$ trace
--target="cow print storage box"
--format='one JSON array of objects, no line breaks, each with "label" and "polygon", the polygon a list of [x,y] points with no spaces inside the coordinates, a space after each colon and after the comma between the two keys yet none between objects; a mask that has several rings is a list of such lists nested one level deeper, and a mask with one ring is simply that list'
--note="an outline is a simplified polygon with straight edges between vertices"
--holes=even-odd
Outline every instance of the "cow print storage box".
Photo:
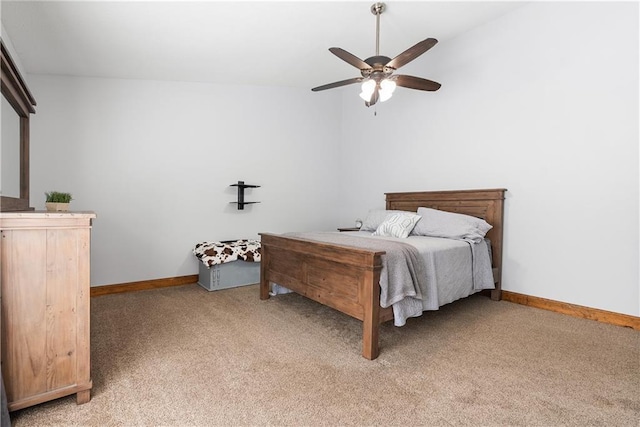
[{"label": "cow print storage box", "polygon": [[209,291],[224,289],[254,284],[258,283],[260,279],[260,242],[256,240],[249,240],[244,239],[240,240],[215,242],[203,242],[196,245],[193,252],[199,260],[199,275],[198,284]]}]

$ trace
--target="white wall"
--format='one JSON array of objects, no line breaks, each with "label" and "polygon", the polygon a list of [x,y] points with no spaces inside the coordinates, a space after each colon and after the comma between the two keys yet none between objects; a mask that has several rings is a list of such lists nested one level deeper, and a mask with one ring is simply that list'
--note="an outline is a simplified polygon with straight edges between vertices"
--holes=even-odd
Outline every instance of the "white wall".
[{"label": "white wall", "polygon": [[[257,236],[256,232],[321,229],[350,225],[370,208],[384,206],[383,192],[396,191],[507,187],[504,268],[505,290],[633,315],[640,315],[638,280],[638,3],[544,3],[529,4],[495,21],[439,45],[401,71],[442,82],[442,90],[432,94],[399,88],[390,103],[378,105],[377,114],[363,106],[354,86],[318,96],[306,90],[161,82],[26,76],[39,104],[32,130],[32,205],[43,208],[42,192],[55,189],[74,193],[73,209],[94,209],[98,214],[93,233],[92,285],[99,285],[195,274],[197,265],[190,251],[199,240]],[[239,213],[229,205],[235,191],[227,186],[239,179],[264,185],[247,196],[263,202]]]},{"label": "white wall", "polygon": [[505,290],[639,316],[638,229],[639,204],[638,3],[541,3],[531,4],[436,47],[400,71],[404,73],[426,77],[443,83],[439,92],[427,93],[399,88],[390,102],[379,105],[377,117],[361,104],[356,90],[343,92],[343,179],[353,190],[343,194],[341,217],[344,224],[366,215],[367,209],[384,207],[383,192],[475,188],[507,188],[503,281]]},{"label": "white wall", "polygon": [[[337,169],[334,160],[339,142],[339,111],[333,108],[339,101],[339,95],[315,97],[310,90],[189,83],[63,77],[29,75],[30,87],[39,104],[32,120],[31,145],[31,205],[38,209],[44,209],[44,192],[52,190],[72,192],[72,210],[94,210],[98,216],[94,223],[92,238],[92,286],[195,274],[199,268],[191,250],[199,241],[257,237],[258,232],[282,232],[294,230],[333,229],[339,225],[337,211],[326,208],[337,205]],[[247,191],[245,199],[262,202],[239,211],[230,202],[236,200],[236,188],[228,186],[239,180],[263,186]]]}]

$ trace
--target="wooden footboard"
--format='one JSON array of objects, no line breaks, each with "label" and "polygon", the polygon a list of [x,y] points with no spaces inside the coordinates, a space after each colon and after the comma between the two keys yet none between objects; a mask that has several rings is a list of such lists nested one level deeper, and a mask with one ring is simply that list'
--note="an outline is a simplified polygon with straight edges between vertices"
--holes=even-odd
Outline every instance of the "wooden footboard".
[{"label": "wooden footboard", "polygon": [[380,307],[380,288],[379,284],[382,252],[332,244],[266,233],[261,233],[261,266],[260,299],[269,299],[270,283],[277,283],[311,299],[363,321],[363,333],[362,356],[371,360],[376,358],[379,352],[378,341],[380,323],[392,319],[393,315],[391,308],[384,309]]}]

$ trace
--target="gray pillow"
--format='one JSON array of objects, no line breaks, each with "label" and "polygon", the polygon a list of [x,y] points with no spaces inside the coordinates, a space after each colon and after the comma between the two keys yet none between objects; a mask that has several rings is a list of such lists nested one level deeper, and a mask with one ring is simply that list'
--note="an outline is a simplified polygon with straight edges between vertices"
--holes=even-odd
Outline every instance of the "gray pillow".
[{"label": "gray pillow", "polygon": [[478,243],[492,227],[492,226],[482,219],[468,215],[443,211],[424,207],[419,207],[417,212],[422,218],[416,225],[411,234],[416,235],[471,240]]},{"label": "gray pillow", "polygon": [[380,210],[382,209],[375,210],[371,209],[362,224],[361,231],[369,231],[373,232],[391,215],[395,213],[407,213],[406,211],[396,210]]}]

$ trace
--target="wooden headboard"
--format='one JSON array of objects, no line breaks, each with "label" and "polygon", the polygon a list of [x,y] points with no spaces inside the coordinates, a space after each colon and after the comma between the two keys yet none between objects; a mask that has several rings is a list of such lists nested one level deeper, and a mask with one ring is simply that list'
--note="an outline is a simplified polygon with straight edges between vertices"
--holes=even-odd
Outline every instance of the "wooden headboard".
[{"label": "wooden headboard", "polygon": [[492,263],[496,288],[492,293],[492,299],[501,299],[501,284],[502,262],[504,204],[504,194],[507,189],[481,189],[477,190],[432,191],[416,192],[386,193],[386,209],[401,210],[416,212],[419,207],[425,207],[475,216],[483,219],[494,227],[485,236],[491,240],[492,252]]}]

